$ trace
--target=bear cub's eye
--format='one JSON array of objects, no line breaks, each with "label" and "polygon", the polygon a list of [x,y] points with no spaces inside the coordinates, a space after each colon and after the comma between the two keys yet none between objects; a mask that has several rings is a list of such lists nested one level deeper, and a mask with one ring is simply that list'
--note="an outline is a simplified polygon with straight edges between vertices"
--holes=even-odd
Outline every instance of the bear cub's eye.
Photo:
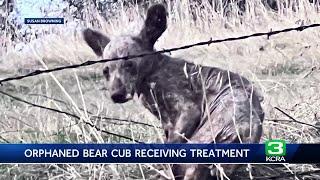
[{"label": "bear cub's eye", "polygon": [[109,71],[109,67],[107,66],[103,69],[103,73],[104,75],[107,80],[108,81],[110,77]]}]

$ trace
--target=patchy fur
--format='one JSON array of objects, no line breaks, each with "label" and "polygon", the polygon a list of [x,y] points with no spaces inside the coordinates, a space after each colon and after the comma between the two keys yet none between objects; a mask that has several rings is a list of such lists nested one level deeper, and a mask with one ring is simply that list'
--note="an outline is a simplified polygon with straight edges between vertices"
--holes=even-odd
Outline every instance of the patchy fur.
[{"label": "patchy fur", "polygon": [[[264,114],[260,104],[262,98],[257,92],[251,83],[245,78],[235,73],[217,68],[197,65],[184,61],[186,60],[172,58],[165,55],[160,54],[141,58],[111,62],[107,63],[103,72],[108,82],[112,100],[116,103],[124,103],[131,99],[134,93],[139,95],[145,107],[152,113],[160,119],[165,133],[167,143],[258,143],[262,134],[262,122],[264,118]],[[89,46],[93,48],[97,55],[101,55],[100,47],[104,44],[103,58],[110,58],[120,57],[135,54],[145,53],[154,51],[154,44],[156,41],[166,29],[166,9],[161,5],[153,5],[148,11],[147,17],[143,28],[138,36],[124,36],[113,39],[106,45],[103,43],[110,39],[98,32],[91,30],[86,30],[84,34],[86,40]],[[198,179],[204,180],[213,178],[210,173],[209,165],[173,165],[172,168],[176,179]],[[223,165],[226,174],[231,175],[236,166],[230,165]]]}]

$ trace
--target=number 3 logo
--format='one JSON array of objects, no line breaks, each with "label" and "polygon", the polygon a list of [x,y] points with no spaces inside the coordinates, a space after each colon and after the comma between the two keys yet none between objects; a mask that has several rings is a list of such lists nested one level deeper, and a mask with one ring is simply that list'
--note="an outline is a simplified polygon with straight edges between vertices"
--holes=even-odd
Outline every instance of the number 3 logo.
[{"label": "number 3 logo", "polygon": [[284,156],[286,153],[286,145],[284,140],[268,140],[270,141],[266,141],[265,146],[266,155],[269,156]]}]

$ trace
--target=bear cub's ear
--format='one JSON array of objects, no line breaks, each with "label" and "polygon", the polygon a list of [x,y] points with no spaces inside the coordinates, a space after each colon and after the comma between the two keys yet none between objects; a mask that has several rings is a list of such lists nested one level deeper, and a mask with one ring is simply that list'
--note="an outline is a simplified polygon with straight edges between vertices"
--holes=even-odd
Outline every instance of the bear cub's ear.
[{"label": "bear cub's ear", "polygon": [[100,56],[104,55],[103,54],[104,49],[106,46],[110,41],[110,39],[101,33],[97,31],[88,28],[83,31],[84,40],[86,41],[86,42],[92,49],[95,53],[96,55]]},{"label": "bear cub's ear", "polygon": [[146,19],[143,28],[140,33],[140,36],[142,40],[146,43],[147,48],[152,49],[154,45],[157,40],[167,28],[167,12],[164,6],[160,4],[156,4],[156,5],[151,6],[148,10]]}]

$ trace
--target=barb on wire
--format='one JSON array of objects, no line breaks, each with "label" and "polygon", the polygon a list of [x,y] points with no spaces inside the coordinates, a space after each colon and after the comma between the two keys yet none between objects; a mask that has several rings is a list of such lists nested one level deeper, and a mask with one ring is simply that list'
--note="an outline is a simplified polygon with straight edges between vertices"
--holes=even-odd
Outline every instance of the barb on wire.
[{"label": "barb on wire", "polygon": [[291,122],[293,122],[309,126],[319,130],[320,128],[319,126],[316,126],[311,124],[296,120],[296,119],[291,116],[290,115],[279,108],[278,107],[274,107],[274,108],[286,116],[291,119]]},{"label": "barb on wire", "polygon": [[[17,101],[22,102],[26,104],[31,105],[31,106],[40,108],[55,112],[63,114],[70,116],[79,120],[81,120],[82,119],[78,116],[74,114],[67,112],[62,111],[57,109],[47,107],[30,102],[27,101],[18,97],[16,97],[12,95],[7,93],[0,90],[0,93],[13,99]],[[103,130],[100,128],[89,122],[82,120],[84,123],[94,128],[98,131],[111,135],[121,138],[133,141],[139,143],[144,143],[139,141],[138,141],[126,136],[118,134],[104,130]]]},{"label": "barb on wire", "polygon": [[19,80],[27,77],[36,76],[41,74],[59,71],[67,69],[71,69],[88,66],[95,64],[102,63],[111,62],[109,61],[125,60],[142,57],[159,54],[166,53],[171,53],[172,51],[176,51],[180,50],[187,49],[198,46],[209,45],[211,44],[225,42],[241,40],[246,39],[253,37],[267,36],[268,37],[278,34],[293,31],[302,31],[309,28],[320,27],[320,24],[312,24],[310,25],[306,25],[293,28],[288,28],[280,30],[274,31],[264,32],[241,36],[237,37],[233,37],[221,39],[214,40],[213,41],[211,37],[209,41],[203,41],[196,43],[182,46],[153,52],[140,54],[136,55],[131,55],[127,56],[108,59],[105,59],[93,61],[91,60],[78,64],[71,65],[67,66],[63,66],[50,69],[42,70],[37,70],[27,74],[23,75],[10,77],[0,80],[0,85],[5,82],[8,82],[14,80]]}]

